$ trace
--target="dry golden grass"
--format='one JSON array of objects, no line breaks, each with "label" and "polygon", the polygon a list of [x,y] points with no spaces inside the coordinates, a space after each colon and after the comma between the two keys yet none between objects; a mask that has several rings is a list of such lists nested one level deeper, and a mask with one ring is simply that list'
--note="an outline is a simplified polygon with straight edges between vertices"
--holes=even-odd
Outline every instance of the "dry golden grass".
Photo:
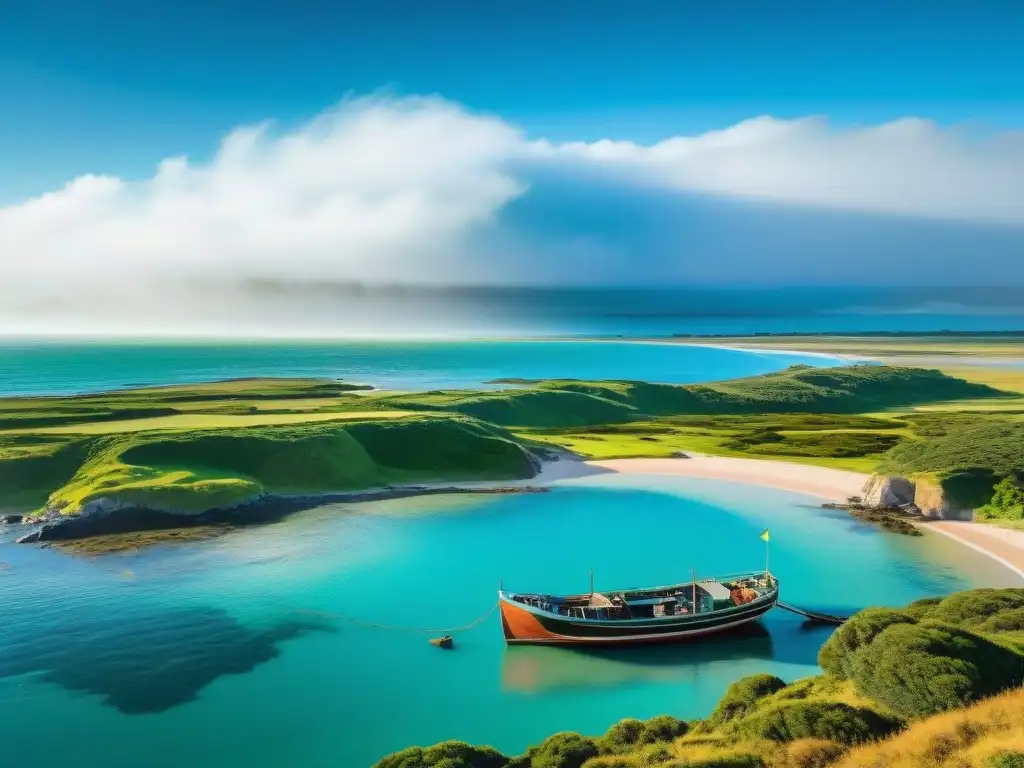
[{"label": "dry golden grass", "polygon": [[904,732],[890,739],[851,750],[842,760],[835,764],[839,768],[986,768],[987,759],[1002,750],[1013,749],[1024,750],[1024,689],[1018,689],[982,702],[972,707],[932,717],[914,725]]}]

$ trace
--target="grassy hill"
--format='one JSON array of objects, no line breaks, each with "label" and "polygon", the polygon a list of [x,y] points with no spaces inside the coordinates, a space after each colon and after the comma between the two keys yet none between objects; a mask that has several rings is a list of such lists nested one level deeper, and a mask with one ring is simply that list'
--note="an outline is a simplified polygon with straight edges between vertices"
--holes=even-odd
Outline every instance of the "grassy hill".
[{"label": "grassy hill", "polygon": [[648,415],[776,413],[863,413],[959,399],[1001,398],[1013,396],[994,388],[957,379],[930,369],[888,366],[858,365],[825,369],[797,365],[775,373],[714,383],[676,386],[631,382],[580,382],[569,380],[547,380],[534,383],[534,388],[578,392],[620,402]]},{"label": "grassy hill", "polygon": [[231,504],[264,493],[301,493],[369,488],[388,484],[439,481],[522,478],[533,475],[533,462],[527,451],[504,432],[464,416],[441,414],[398,419],[327,422],[234,429],[171,430],[79,437],[57,442],[23,445],[24,437],[0,438],[0,481],[6,505],[29,510],[45,505],[73,513],[93,499],[106,498],[149,508],[194,512]]},{"label": "grassy hill", "polygon": [[912,604],[901,610],[867,609],[842,626],[823,647],[819,659],[824,675],[788,684],[768,674],[744,678],[731,685],[717,707],[705,720],[685,722],[669,716],[621,721],[599,737],[560,732],[515,757],[460,742],[447,742],[426,748],[413,747],[383,758],[375,768],[809,768],[842,767],[1017,768],[1024,759],[1024,636],[1024,589],[981,589]]},{"label": "grassy hill", "polygon": [[509,389],[412,393],[372,392],[334,380],[256,379],[137,389],[78,396],[0,399],[0,501],[5,511],[38,509],[46,504],[73,511],[97,497],[189,511],[223,505],[264,492],[339,490],[398,482],[521,477],[529,460],[524,444],[559,445],[590,456],[669,455],[679,450],[700,450],[727,455],[772,457],[870,471],[889,449],[903,450],[903,441],[933,427],[936,414],[920,414],[920,423],[902,419],[903,413],[862,414],[966,398],[996,402],[1006,393],[923,369],[880,366],[851,366],[828,369],[794,366],[778,373],[710,384],[675,386],[626,381],[548,380]]}]

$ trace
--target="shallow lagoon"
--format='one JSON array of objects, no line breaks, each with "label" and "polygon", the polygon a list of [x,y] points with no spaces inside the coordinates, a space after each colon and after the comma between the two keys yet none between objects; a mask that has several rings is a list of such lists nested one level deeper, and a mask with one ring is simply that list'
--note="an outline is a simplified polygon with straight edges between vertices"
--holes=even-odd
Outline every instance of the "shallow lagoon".
[{"label": "shallow lagoon", "polygon": [[5,608],[0,640],[0,762],[29,766],[102,765],[118,768],[138,765],[363,766],[401,746],[457,737],[514,752],[558,729],[598,733],[623,716],[706,715],[730,681],[763,670],[790,679],[816,673],[815,656],[829,629],[806,629],[795,615],[772,611],[757,630],[719,642],[600,652],[504,647],[497,616],[458,638],[454,652],[429,647],[426,636],[356,627],[330,618],[334,614],[429,628],[463,624],[490,608],[500,578],[509,589],[583,590],[592,566],[599,588],[683,580],[692,566],[702,575],[761,567],[765,553],[758,532],[772,527],[772,566],[790,603],[839,612],[874,604],[899,605],[913,599],[979,585],[1014,583],[1008,572],[940,535],[913,538],[881,533],[800,495],[694,479],[598,475],[559,483],[551,494],[492,497],[438,497],[319,508],[281,522],[193,545],[82,561],[54,551],[0,544],[0,593]]}]

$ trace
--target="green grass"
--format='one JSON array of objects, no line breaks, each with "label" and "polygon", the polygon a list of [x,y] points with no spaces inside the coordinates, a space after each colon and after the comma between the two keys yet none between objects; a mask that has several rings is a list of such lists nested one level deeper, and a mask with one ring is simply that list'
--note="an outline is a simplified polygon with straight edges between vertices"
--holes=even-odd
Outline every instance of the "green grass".
[{"label": "green grass", "polygon": [[279,425],[357,419],[361,420],[370,419],[398,418],[410,415],[412,411],[330,411],[326,412],[264,413],[238,415],[227,413],[177,413],[155,417],[143,417],[132,419],[38,427],[32,430],[24,429],[6,430],[8,434],[107,434],[163,430],[181,431]]},{"label": "green grass", "polygon": [[[777,373],[717,383],[680,386],[627,381],[549,380],[502,390],[411,393],[366,392],[338,381],[255,379],[50,398],[9,398],[0,400],[0,493],[13,508],[37,508],[48,502],[73,511],[94,498],[109,497],[129,503],[194,511],[232,503],[268,491],[343,489],[406,481],[509,476],[523,472],[524,444],[558,445],[593,458],[673,455],[679,451],[785,460],[869,472],[884,458],[900,457],[907,439],[939,432],[944,419],[973,424],[980,416],[921,413],[911,409],[933,403],[969,401],[998,404],[1013,398],[1001,391],[946,376],[934,370],[880,366],[853,366],[825,369],[795,366]],[[266,455],[260,462],[243,462],[242,456]]]},{"label": "green grass", "polygon": [[336,421],[244,428],[122,433],[49,444],[31,454],[0,453],[0,482],[18,507],[37,508],[44,503],[71,513],[94,499],[109,498],[124,504],[194,513],[235,503],[265,493],[307,493],[376,487],[393,483],[520,478],[532,475],[532,462],[526,451],[505,433],[480,422],[456,415],[443,414],[390,420]]}]

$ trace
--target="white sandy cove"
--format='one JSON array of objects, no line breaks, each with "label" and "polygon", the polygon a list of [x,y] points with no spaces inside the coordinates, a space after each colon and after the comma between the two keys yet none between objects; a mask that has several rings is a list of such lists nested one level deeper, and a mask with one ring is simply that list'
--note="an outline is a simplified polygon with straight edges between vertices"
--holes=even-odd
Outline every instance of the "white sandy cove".
[{"label": "white sandy cove", "polygon": [[852,496],[860,495],[869,476],[854,472],[779,461],[735,458],[690,454],[690,458],[684,459],[671,458],[619,459],[588,461],[587,464],[616,472],[635,474],[652,474],[697,477],[771,487],[819,497],[830,501],[841,502]]},{"label": "white sandy cove", "polygon": [[[596,469],[621,473],[667,475],[703,478],[770,487],[818,497],[832,502],[841,502],[852,496],[860,495],[869,475],[847,471],[779,461],[721,457],[691,454],[689,459],[674,458],[620,459],[588,461],[587,465]],[[991,557],[1024,579],[1024,533],[973,522],[935,521],[920,524],[923,528],[941,533]]]}]

